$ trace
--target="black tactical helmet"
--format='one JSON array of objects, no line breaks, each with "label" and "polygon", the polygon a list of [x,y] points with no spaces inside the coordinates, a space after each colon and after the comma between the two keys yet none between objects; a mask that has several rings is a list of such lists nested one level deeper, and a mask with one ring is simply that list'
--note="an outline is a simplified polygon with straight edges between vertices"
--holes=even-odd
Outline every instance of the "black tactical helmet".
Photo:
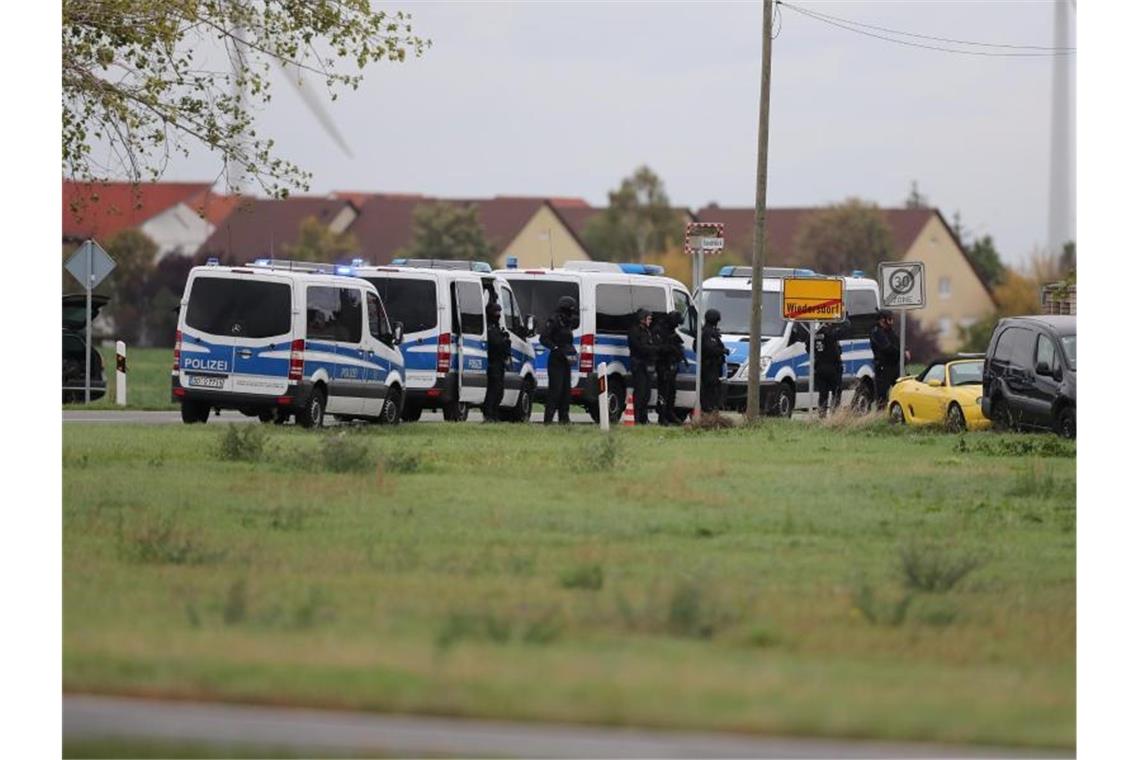
[{"label": "black tactical helmet", "polygon": [[707,324],[713,325],[717,325],[721,319],[721,315],[718,309],[710,309],[706,311],[705,320]]},{"label": "black tactical helmet", "polygon": [[644,308],[638,308],[636,312],[636,318],[639,323],[652,314]]},{"label": "black tactical helmet", "polygon": [[877,320],[887,319],[888,320],[893,320],[893,314],[889,311],[884,309],[880,309],[877,314]]},{"label": "black tactical helmet", "polygon": [[488,305],[486,310],[488,314],[496,317],[501,314],[502,308],[500,304],[496,302],[493,302]]},{"label": "black tactical helmet", "polygon": [[668,314],[666,320],[669,327],[676,328],[682,324],[684,318],[681,312],[677,311],[673,311]]},{"label": "black tactical helmet", "polygon": [[577,304],[575,299],[570,296],[563,296],[559,298],[557,309],[562,312],[571,313],[577,309]]}]

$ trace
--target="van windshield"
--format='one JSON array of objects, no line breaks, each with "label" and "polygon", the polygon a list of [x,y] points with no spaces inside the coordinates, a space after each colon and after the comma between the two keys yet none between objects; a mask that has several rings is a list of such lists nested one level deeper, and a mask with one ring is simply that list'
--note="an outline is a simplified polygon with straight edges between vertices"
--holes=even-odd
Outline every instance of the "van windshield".
[{"label": "van windshield", "polygon": [[548,318],[555,312],[559,299],[564,296],[573,297],[580,308],[581,303],[578,283],[572,281],[544,280],[525,278],[508,278],[508,280],[514,293],[522,318],[533,314],[536,330],[540,331]]},{"label": "van windshield", "polygon": [[1069,336],[1061,336],[1061,343],[1063,351],[1070,366],[1074,370],[1076,370],[1076,334]]},{"label": "van windshield", "polygon": [[186,325],[207,334],[247,338],[263,338],[290,333],[292,318],[291,286],[285,283],[214,277],[196,277],[192,285],[186,315]]},{"label": "van windshield", "polygon": [[[704,290],[703,294],[705,309],[717,309],[721,315],[720,329],[722,333],[748,335],[750,331],[751,301],[751,292],[747,290]],[[762,298],[762,314],[761,337],[774,337],[783,335],[786,323],[782,316],[781,295],[778,291],[764,290]]]}]

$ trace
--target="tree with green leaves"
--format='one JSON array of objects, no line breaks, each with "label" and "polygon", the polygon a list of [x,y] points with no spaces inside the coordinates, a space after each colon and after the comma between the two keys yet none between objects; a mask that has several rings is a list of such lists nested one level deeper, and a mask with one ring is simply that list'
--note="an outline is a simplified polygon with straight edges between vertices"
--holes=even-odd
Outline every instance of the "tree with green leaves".
[{"label": "tree with green leaves", "polygon": [[359,251],[360,247],[356,237],[350,232],[336,233],[313,215],[302,220],[299,226],[297,241],[282,246],[286,258],[298,261],[324,262],[329,263],[345,258]]},{"label": "tree with green leaves", "polygon": [[663,253],[670,245],[679,243],[683,234],[683,224],[681,218],[671,206],[662,179],[645,165],[637,168],[632,175],[623,179],[619,188],[609,193],[609,204],[605,212],[596,216],[588,222],[583,232],[583,239],[592,257],[602,260],[632,260],[643,262],[647,254]]},{"label": "tree with green leaves", "polygon": [[494,257],[495,253],[478,218],[476,207],[464,204],[450,203],[418,204],[413,212],[412,242],[398,253],[398,257],[461,260],[475,260],[488,261]]},{"label": "tree with green leaves", "polygon": [[106,308],[107,314],[114,324],[116,337],[132,345],[148,345],[150,341],[148,322],[153,294],[151,290],[151,280],[156,270],[157,245],[145,233],[133,228],[128,228],[110,237],[105,244],[106,251],[116,263],[115,268],[107,278],[110,282],[110,300]]},{"label": "tree with green leaves", "polygon": [[966,255],[981,276],[986,285],[992,289],[1002,282],[1006,273],[1006,267],[1002,262],[990,235],[986,235],[968,244],[963,243],[963,249]]},{"label": "tree with green leaves", "polygon": [[844,202],[812,213],[800,226],[793,244],[794,264],[809,267],[823,273],[838,274],[860,269],[866,272],[874,272],[879,262],[893,259],[895,255],[892,235],[883,215],[876,205],[851,197]]},{"label": "tree with green leaves", "polygon": [[[62,162],[65,175],[88,181],[124,174],[133,182],[160,177],[173,154],[189,155],[191,146],[204,146],[219,155],[223,171],[234,167],[272,195],[283,196],[292,188],[306,189],[310,174],[274,154],[274,142],[254,129],[253,108],[271,101],[271,70],[280,65],[294,78],[302,72],[318,76],[334,100],[339,88],[358,88],[365,65],[382,61],[403,62],[409,53],[419,56],[431,42],[412,34],[409,13],[374,10],[366,0],[62,0]],[[108,164],[97,158],[105,152],[111,157]]]}]

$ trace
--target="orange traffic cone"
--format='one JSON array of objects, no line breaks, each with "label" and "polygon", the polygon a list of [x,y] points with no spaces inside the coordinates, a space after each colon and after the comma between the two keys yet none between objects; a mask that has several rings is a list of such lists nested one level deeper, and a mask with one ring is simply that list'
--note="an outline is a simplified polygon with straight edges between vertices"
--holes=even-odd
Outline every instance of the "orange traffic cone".
[{"label": "orange traffic cone", "polygon": [[622,421],[623,426],[635,426],[635,418],[633,398],[633,393],[631,389],[627,391],[626,399],[627,403],[623,414]]}]

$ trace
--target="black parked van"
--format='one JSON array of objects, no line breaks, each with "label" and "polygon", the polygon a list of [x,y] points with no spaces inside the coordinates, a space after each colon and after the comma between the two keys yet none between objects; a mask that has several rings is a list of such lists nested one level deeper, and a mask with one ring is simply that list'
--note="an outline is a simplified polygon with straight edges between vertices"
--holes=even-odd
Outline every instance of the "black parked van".
[{"label": "black parked van", "polygon": [[1001,319],[994,329],[986,355],[983,374],[982,412],[998,429],[1027,427],[1053,430],[1063,437],[1076,438],[1076,318],[1072,316],[1025,316]]}]

